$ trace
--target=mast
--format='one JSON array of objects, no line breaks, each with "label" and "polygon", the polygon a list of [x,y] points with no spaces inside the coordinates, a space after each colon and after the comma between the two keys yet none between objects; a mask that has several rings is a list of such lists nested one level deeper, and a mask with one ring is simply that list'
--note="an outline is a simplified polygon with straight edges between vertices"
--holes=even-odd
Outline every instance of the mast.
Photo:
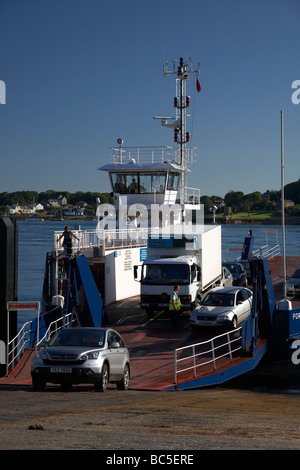
[{"label": "mast", "polygon": [[198,63],[198,69],[193,71],[191,60],[189,70],[188,67],[188,63],[184,63],[183,58],[179,58],[179,65],[176,70],[176,61],[173,61],[173,70],[168,70],[168,61],[166,60],[164,67],[164,75],[176,75],[176,95],[174,98],[174,107],[176,111],[175,122],[172,124],[168,124],[162,121],[162,125],[174,128],[174,140],[179,146],[179,159],[182,170],[181,176],[180,195],[180,203],[184,204],[186,201],[187,173],[188,169],[188,160],[187,143],[190,142],[190,132],[187,132],[186,120],[189,116],[187,113],[187,109],[190,104],[190,98],[186,93],[186,86],[187,82],[190,78],[189,75],[199,73],[200,63]]}]

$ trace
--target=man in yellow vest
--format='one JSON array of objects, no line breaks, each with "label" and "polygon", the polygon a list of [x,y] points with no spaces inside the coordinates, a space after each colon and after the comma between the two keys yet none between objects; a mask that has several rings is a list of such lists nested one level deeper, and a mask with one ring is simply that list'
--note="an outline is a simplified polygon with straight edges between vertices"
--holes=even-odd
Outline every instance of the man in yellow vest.
[{"label": "man in yellow vest", "polygon": [[180,288],[179,285],[175,285],[170,297],[169,309],[171,313],[172,320],[172,324],[173,328],[177,328],[177,321],[181,308],[181,302],[178,293]]}]

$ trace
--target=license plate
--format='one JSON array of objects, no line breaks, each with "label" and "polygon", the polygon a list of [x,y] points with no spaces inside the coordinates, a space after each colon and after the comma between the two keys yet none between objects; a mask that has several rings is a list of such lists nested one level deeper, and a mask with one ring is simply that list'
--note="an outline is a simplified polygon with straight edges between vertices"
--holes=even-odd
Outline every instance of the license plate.
[{"label": "license plate", "polygon": [[170,305],[165,303],[164,303],[160,303],[159,302],[158,307],[167,307]]},{"label": "license plate", "polygon": [[211,322],[205,321],[200,320],[201,325],[204,326],[210,326],[211,324]]},{"label": "license plate", "polygon": [[72,368],[53,367],[50,370],[51,373],[72,373]]}]

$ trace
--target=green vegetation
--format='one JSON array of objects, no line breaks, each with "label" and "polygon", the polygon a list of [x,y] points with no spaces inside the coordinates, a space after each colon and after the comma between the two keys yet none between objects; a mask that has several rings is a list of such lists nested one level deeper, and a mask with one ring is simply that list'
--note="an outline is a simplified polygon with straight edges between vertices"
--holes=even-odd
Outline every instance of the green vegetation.
[{"label": "green vegetation", "polygon": [[87,214],[95,214],[97,204],[96,201],[99,197],[102,204],[103,203],[115,204],[113,198],[109,193],[87,192],[83,192],[79,191],[75,193],[71,193],[66,191],[61,191],[47,190],[47,191],[39,193],[35,191],[18,191],[9,193],[5,192],[0,193],[0,213],[9,213],[9,206],[15,205],[24,206],[36,205],[40,203],[44,206],[45,212],[47,211],[48,201],[51,199],[56,199],[62,196],[66,198],[67,204],[71,206],[84,201],[87,205],[85,212]]},{"label": "green vegetation", "polygon": [[20,191],[8,193],[9,192],[4,192],[0,193],[0,206],[7,206],[15,204],[24,205],[41,203],[41,204],[45,205],[49,199],[56,199],[61,195],[66,198],[69,204],[75,204],[81,201],[83,201],[89,205],[96,205],[96,198],[100,198],[102,203],[113,203],[113,199],[109,193],[87,192],[83,192],[79,191],[75,193],[71,193],[66,191],[61,191],[47,190],[47,191],[39,193],[35,191]]},{"label": "green vegetation", "polygon": [[[261,219],[266,219],[271,218],[275,216],[281,216],[277,213],[269,212],[238,212],[233,214],[233,217],[242,218]],[[225,215],[223,213],[221,214],[216,214],[216,219],[217,217],[221,218]]]},{"label": "green vegetation", "polygon": [[[222,217],[225,215],[242,218],[242,217],[255,218],[264,218],[279,217],[281,212],[281,191],[269,190],[262,194],[257,191],[245,195],[242,191],[235,191],[231,190],[225,195],[224,199],[218,196],[209,196],[205,195],[201,197],[201,203],[204,204],[205,215],[212,215],[212,205],[217,206],[216,217]],[[300,217],[300,180],[286,185],[284,189],[285,201],[285,214],[289,217]]]},{"label": "green vegetation", "polygon": [[[225,215],[242,218],[261,219],[265,219],[273,217],[280,217],[281,209],[281,190],[268,190],[262,194],[257,191],[245,195],[242,191],[236,191],[230,190],[224,198],[215,195],[211,196],[204,195],[200,198],[201,202],[204,206],[205,215],[208,216],[212,215],[212,205],[217,206],[216,217],[219,218]],[[79,191],[75,193],[64,191],[47,190],[47,191],[39,193],[35,191],[18,191],[9,193],[5,192],[0,193],[0,210],[3,214],[8,212],[8,207],[15,204],[22,205],[29,205],[41,203],[46,209],[48,199],[56,199],[60,196],[66,197],[68,205],[74,205],[80,202],[84,202],[88,205],[87,212],[95,213],[96,205],[96,199],[100,197],[101,203],[115,204],[113,198],[110,193],[86,192]],[[285,212],[287,217],[300,217],[300,180],[286,185],[284,189],[286,205]]]}]

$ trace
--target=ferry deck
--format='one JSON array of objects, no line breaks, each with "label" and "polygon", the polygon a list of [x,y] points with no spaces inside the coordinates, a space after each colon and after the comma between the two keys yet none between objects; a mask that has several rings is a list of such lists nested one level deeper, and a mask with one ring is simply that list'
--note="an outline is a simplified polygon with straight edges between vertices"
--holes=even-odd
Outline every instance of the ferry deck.
[{"label": "ferry deck", "polygon": [[[220,331],[200,331],[196,333],[192,331],[189,325],[189,311],[180,316],[177,329],[173,329],[169,315],[163,312],[159,312],[150,320],[139,306],[139,297],[135,296],[112,304],[107,307],[107,325],[114,328],[121,333],[130,352],[131,362],[131,377],[129,389],[144,390],[172,390],[190,388],[195,388],[194,380],[215,374],[221,375],[220,383],[224,381],[225,371],[236,369],[239,376],[239,366],[244,363],[244,371],[248,371],[245,365],[248,358],[237,353],[231,357],[226,356],[217,361],[216,367],[210,362],[201,367],[201,371],[196,373],[192,368],[180,374],[175,374],[175,350],[181,348],[209,340],[212,336],[222,334]],[[27,349],[18,364],[7,377],[0,378],[0,386],[31,386],[30,368],[31,361],[35,352],[34,349]],[[276,257],[269,262],[276,301],[282,299],[283,285],[282,278],[282,257]],[[286,257],[286,270],[287,276],[291,275],[300,264],[300,257]],[[292,309],[300,308],[300,298],[291,298]],[[265,348],[265,341],[261,341],[258,348],[258,363],[261,357],[260,353]],[[108,388],[115,386],[110,384]],[[79,385],[73,387],[78,389]],[[54,388],[54,385],[47,385]]]}]

